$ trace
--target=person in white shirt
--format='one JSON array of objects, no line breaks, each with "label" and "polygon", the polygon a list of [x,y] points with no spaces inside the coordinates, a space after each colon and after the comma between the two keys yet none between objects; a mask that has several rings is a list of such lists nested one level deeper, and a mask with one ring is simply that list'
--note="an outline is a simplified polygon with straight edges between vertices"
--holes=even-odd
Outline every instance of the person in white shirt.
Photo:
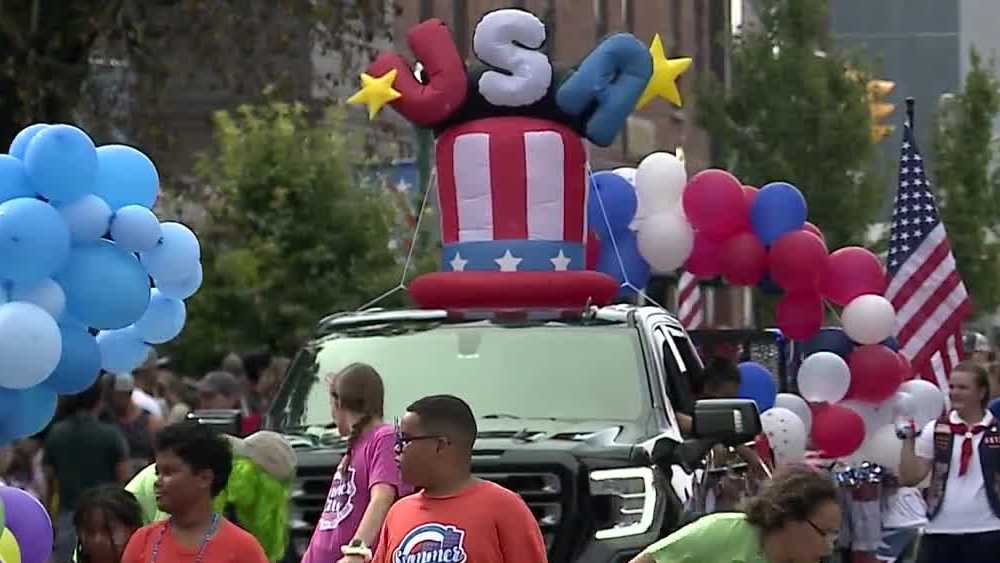
[{"label": "person in white shirt", "polygon": [[919,432],[902,433],[903,441],[900,480],[904,486],[916,486],[929,474],[931,478],[926,494],[928,522],[920,549],[919,562],[979,563],[996,560],[1000,551],[1000,427],[986,408],[989,395],[988,375],[983,367],[973,362],[962,362],[955,367],[950,377],[950,398],[953,410],[936,421],[931,421]]}]

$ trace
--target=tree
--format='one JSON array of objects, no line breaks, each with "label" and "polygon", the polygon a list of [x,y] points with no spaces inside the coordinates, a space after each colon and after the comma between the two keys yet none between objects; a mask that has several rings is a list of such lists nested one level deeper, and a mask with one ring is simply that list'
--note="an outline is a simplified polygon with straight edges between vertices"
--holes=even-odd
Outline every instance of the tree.
[{"label": "tree", "polygon": [[181,361],[180,369],[199,372],[217,365],[224,353],[266,347],[275,353],[291,354],[307,338],[320,318],[337,310],[355,309],[398,282],[402,266],[396,253],[389,250],[391,206],[382,192],[357,180],[355,145],[342,131],[339,118],[333,114],[315,126],[309,124],[304,106],[276,103],[241,107],[235,113],[219,112],[215,117],[217,151],[202,158],[197,169],[206,191],[201,195],[211,218],[198,234],[202,242],[204,282],[200,291],[189,300],[188,323],[180,338],[171,345]]},{"label": "tree", "polygon": [[992,70],[984,64],[974,48],[970,53],[971,68],[966,76],[963,89],[939,115],[939,122],[933,137],[934,154],[931,164],[943,220],[948,230],[949,240],[962,278],[979,311],[992,311],[1000,302],[1000,240],[1000,177],[994,164],[997,153],[997,144],[993,138],[993,125],[1000,110],[1000,84]]},{"label": "tree", "polygon": [[731,54],[733,71],[729,87],[711,77],[699,84],[698,121],[720,145],[723,161],[718,163],[736,174],[744,183],[760,186],[775,180],[789,181],[804,193],[809,206],[809,220],[821,227],[831,248],[863,241],[864,231],[886,194],[875,171],[876,153],[870,130],[871,121],[866,103],[863,73],[848,71],[860,66],[832,48],[827,28],[825,0],[763,0],[760,5],[761,28],[745,30],[733,39]]}]

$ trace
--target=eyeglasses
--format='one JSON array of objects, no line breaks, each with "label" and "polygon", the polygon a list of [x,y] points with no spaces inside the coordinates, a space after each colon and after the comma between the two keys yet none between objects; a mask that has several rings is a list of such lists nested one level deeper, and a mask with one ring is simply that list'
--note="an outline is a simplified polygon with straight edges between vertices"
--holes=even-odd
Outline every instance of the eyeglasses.
[{"label": "eyeglasses", "polygon": [[401,432],[397,432],[396,435],[395,452],[398,454],[402,452],[409,444],[415,441],[435,439],[440,439],[444,437],[440,435],[429,435],[407,436],[403,435]]},{"label": "eyeglasses", "polygon": [[809,524],[823,539],[834,545],[839,537],[839,531],[831,531],[825,530],[814,523],[811,520],[807,519],[804,521]]}]

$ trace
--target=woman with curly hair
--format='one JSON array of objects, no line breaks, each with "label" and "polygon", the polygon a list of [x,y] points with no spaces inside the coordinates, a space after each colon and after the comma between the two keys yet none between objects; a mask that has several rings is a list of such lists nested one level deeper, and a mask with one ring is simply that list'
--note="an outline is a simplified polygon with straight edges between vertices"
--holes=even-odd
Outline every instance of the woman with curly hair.
[{"label": "woman with curly hair", "polygon": [[138,502],[134,496],[117,485],[102,485],[85,491],[81,494],[77,510],[74,515],[74,526],[78,540],[74,556],[77,563],[119,563],[130,536],[143,525],[141,509]]},{"label": "woman with curly hair", "polygon": [[761,493],[747,502],[744,513],[718,513],[706,516],[655,543],[630,563],[703,563],[741,561],[748,563],[813,563],[830,554],[838,536],[841,516],[836,487],[828,476],[805,466],[786,466],[777,472]]}]

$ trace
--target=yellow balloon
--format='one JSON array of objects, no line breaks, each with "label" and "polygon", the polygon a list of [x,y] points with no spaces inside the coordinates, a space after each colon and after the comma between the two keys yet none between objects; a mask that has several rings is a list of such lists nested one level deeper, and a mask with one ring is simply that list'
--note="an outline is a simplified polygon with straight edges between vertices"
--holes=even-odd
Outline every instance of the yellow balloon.
[{"label": "yellow balloon", "polygon": [[12,532],[7,527],[0,531],[0,563],[21,563],[20,548]]}]

